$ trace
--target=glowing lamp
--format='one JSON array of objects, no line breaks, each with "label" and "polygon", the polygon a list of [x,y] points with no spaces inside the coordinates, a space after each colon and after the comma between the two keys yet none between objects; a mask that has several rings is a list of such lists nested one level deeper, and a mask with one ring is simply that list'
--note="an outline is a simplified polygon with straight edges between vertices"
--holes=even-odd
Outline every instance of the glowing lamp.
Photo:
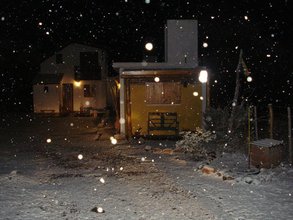
[{"label": "glowing lamp", "polygon": [[80,87],[81,85],[81,81],[74,81],[74,85],[77,87]]}]

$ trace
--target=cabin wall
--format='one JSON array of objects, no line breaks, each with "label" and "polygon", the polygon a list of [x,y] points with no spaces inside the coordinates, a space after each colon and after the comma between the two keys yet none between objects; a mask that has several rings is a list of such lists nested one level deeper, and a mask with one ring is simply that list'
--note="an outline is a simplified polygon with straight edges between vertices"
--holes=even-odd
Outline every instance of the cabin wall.
[{"label": "cabin wall", "polygon": [[[42,110],[53,110],[55,114],[60,112],[60,100],[61,88],[59,85],[55,84],[43,85],[45,84],[38,84],[33,86],[34,112],[37,113],[42,113]],[[43,92],[45,87],[49,88],[48,89],[47,92]]]},{"label": "cabin wall", "polygon": [[[77,112],[81,110],[81,107],[90,107],[94,108],[99,109],[105,108],[107,104],[106,101],[107,101],[106,92],[106,82],[104,81],[90,81],[84,80],[80,81],[80,85],[78,87],[76,84],[73,79],[69,79],[65,81],[62,81],[62,83],[73,83],[73,111]],[[84,86],[85,84],[96,87],[95,88],[93,97],[84,97]]]},{"label": "cabin wall", "polygon": [[[181,104],[171,105],[151,105],[146,103],[146,87],[145,83],[131,83],[130,86],[130,101],[131,123],[131,129],[133,134],[137,129],[141,128],[141,135],[147,134],[148,124],[148,112],[177,112],[178,119],[179,123],[179,131],[187,130],[191,130],[195,131],[196,127],[201,127],[202,109],[202,100],[199,99],[202,94],[201,84],[191,85],[190,83],[187,87],[181,86]],[[171,132],[164,131],[160,131],[158,132],[151,132],[155,135],[175,134],[172,130]],[[198,92],[198,96],[194,96],[193,92]]]}]

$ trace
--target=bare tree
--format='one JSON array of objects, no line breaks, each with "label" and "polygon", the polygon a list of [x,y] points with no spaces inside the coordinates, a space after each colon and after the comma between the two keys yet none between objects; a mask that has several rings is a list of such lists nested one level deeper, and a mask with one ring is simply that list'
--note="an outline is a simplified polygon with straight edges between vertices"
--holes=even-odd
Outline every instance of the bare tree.
[{"label": "bare tree", "polygon": [[243,53],[242,48],[240,51],[238,64],[236,70],[235,69],[236,75],[236,83],[235,88],[234,95],[232,103],[232,108],[230,117],[228,121],[228,133],[231,133],[233,131],[233,127],[235,119],[235,113],[239,96],[240,86],[240,77],[241,67],[243,64],[243,56],[242,58]]}]

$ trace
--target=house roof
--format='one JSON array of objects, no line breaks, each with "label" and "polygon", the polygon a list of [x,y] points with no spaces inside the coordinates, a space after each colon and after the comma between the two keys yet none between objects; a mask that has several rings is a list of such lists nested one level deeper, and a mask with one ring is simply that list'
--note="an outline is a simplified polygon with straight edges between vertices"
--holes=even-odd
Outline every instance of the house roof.
[{"label": "house roof", "polygon": [[205,67],[201,67],[196,65],[185,65],[166,63],[146,63],[142,62],[144,63],[115,63],[114,62],[113,67],[117,69],[118,67],[120,70],[120,76],[123,78],[149,78],[158,76],[166,78],[174,77],[179,78],[193,78],[198,75],[201,70],[206,69]]},{"label": "house roof", "polygon": [[33,83],[36,84],[59,84],[61,81],[63,77],[63,74],[61,73],[57,74],[37,74],[35,78],[34,79]]},{"label": "house roof", "polygon": [[60,53],[60,52],[69,47],[77,47],[90,49],[97,50],[107,51],[109,49],[104,46],[100,45],[92,46],[94,45],[92,45],[80,43],[72,42],[73,43],[69,43],[64,46],[57,49],[49,55],[44,58],[41,63],[48,59],[56,54]]}]

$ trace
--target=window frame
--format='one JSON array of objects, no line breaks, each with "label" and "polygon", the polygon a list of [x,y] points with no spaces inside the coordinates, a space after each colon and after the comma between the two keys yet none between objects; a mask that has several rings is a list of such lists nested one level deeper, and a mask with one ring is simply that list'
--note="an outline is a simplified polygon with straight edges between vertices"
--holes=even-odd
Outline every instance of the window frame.
[{"label": "window frame", "polygon": [[146,104],[149,105],[180,105],[182,100],[181,99],[181,83],[179,82],[147,82],[145,83],[146,91],[145,96]]},{"label": "window frame", "polygon": [[[95,94],[96,90],[96,86],[91,84],[84,84],[83,87],[83,96],[86,98],[91,98],[97,96],[95,95],[96,93]],[[87,87],[89,88],[86,88]]]}]

